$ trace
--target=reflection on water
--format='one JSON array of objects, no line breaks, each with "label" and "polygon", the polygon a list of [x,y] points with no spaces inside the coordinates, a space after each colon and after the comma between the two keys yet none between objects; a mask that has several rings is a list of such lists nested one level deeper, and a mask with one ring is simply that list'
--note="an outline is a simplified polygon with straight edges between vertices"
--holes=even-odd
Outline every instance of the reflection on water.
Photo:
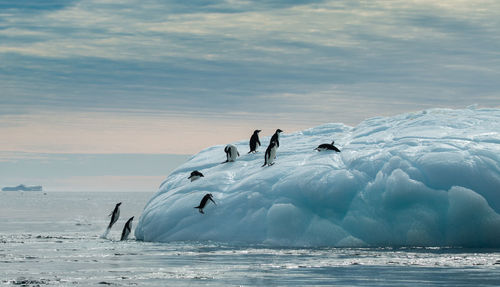
[{"label": "reflection on water", "polygon": [[[97,285],[130,286],[163,286],[167,284],[174,286],[219,286],[223,285],[236,286],[344,285],[367,286],[428,286],[432,285],[463,286],[500,286],[500,250],[473,250],[437,248],[401,249],[383,248],[272,248],[262,246],[237,246],[212,242],[147,243],[130,240],[123,242],[118,241],[121,229],[127,218],[134,215],[138,218],[151,193],[91,193],[5,194],[1,193],[0,198],[0,282],[5,284],[29,286],[93,286]],[[110,240],[98,238],[107,225],[109,213],[118,201],[123,202],[121,217],[109,236]]]}]

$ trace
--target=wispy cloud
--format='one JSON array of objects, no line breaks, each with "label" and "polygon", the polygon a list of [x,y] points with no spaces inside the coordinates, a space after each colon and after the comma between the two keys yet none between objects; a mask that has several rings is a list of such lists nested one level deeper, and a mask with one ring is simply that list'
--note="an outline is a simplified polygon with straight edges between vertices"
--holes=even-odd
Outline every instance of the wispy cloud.
[{"label": "wispy cloud", "polygon": [[23,1],[19,3],[1,2],[0,33],[0,115],[30,115],[40,113],[65,113],[126,112],[145,117],[159,114],[210,119],[223,114],[237,121],[244,115],[273,123],[277,117],[310,124],[328,121],[338,121],[353,124],[366,117],[437,106],[461,107],[476,103],[485,106],[499,106],[500,36],[500,2],[487,0],[467,1],[243,1],[236,0],[218,1],[109,1],[102,1]]}]

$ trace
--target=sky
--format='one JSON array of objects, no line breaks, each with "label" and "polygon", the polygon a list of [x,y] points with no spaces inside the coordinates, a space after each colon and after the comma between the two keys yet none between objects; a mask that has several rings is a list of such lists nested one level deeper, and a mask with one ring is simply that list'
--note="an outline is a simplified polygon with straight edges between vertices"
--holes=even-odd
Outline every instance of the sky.
[{"label": "sky", "polygon": [[[117,178],[96,180],[89,177],[105,173],[108,177],[147,176],[142,172],[151,162],[151,154],[166,161],[164,168],[149,173],[161,178],[189,156],[209,146],[249,138],[254,128],[263,130],[261,136],[271,135],[277,127],[289,133],[331,121],[354,125],[367,118],[439,107],[462,108],[472,105],[500,108],[500,0],[453,1],[416,0],[392,1],[309,0],[239,1],[95,0],[14,1],[0,0],[0,158],[2,169],[20,169],[16,175],[0,176],[0,186],[15,183],[24,177],[36,183],[45,180],[52,189],[71,187],[71,179],[56,177],[61,158],[67,156],[75,163],[82,157],[96,162],[87,166],[94,175],[73,174],[91,188],[123,189]],[[128,171],[104,168],[100,159],[115,161],[119,155],[127,160]],[[36,178],[37,170],[21,167],[43,161],[51,164],[42,168],[54,171],[43,179]],[[154,189],[159,181],[143,179],[142,189]],[[167,155],[177,160],[165,160]]]}]

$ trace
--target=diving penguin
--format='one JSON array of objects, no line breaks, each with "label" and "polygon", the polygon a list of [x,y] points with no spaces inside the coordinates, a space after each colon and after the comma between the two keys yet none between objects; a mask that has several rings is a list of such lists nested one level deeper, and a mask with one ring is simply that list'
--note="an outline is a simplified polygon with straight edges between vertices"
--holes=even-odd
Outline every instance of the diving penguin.
[{"label": "diving penguin", "polygon": [[200,172],[197,170],[193,170],[195,171],[191,172],[190,176],[187,178],[190,179],[192,183],[195,180],[199,179],[200,177],[204,177],[204,175]]},{"label": "diving penguin", "polygon": [[121,238],[120,240],[127,240],[128,237],[131,231],[132,227],[132,221],[134,218],[134,216],[132,216],[126,223],[123,228]]},{"label": "diving penguin", "polygon": [[111,216],[111,219],[109,224],[105,232],[101,237],[104,238],[106,238],[111,229],[114,224],[118,219],[120,215],[120,208],[121,202],[120,202],[116,204],[114,210],[107,216]]},{"label": "diving penguin", "polygon": [[216,204],[213,199],[213,198],[212,194],[208,193],[202,198],[202,199],[200,203],[197,207],[193,207],[199,209],[199,212],[203,214],[204,214],[203,210],[206,205],[208,201],[209,200]]},{"label": "diving penguin", "polygon": [[315,150],[319,151],[332,150],[337,152],[341,152],[340,151],[337,147],[334,146],[334,142],[333,140],[331,144],[320,144]]}]

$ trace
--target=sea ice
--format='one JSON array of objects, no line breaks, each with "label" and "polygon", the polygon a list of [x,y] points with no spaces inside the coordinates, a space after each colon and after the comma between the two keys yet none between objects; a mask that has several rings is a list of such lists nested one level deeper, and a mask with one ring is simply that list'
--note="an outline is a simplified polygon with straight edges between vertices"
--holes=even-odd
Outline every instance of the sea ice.
[{"label": "sea ice", "polygon": [[[171,173],[146,206],[135,231],[136,238],[143,241],[212,240],[217,241],[297,246],[445,246],[500,247],[500,109],[469,109],[460,110],[434,109],[388,117],[371,118],[354,127],[338,124],[327,124],[299,132],[281,135],[275,166],[262,167],[265,153],[247,154],[248,139],[233,143],[243,154],[236,162],[220,164],[225,159],[224,145],[210,147],[193,156],[189,161]],[[195,208],[206,193],[212,193],[217,204],[208,203],[202,215]],[[342,151],[313,151],[319,144],[333,142]],[[193,170],[200,170],[206,176],[193,182],[187,179]],[[269,127],[266,134],[271,134],[276,127]],[[263,137],[262,143],[268,144],[269,138]]]}]

